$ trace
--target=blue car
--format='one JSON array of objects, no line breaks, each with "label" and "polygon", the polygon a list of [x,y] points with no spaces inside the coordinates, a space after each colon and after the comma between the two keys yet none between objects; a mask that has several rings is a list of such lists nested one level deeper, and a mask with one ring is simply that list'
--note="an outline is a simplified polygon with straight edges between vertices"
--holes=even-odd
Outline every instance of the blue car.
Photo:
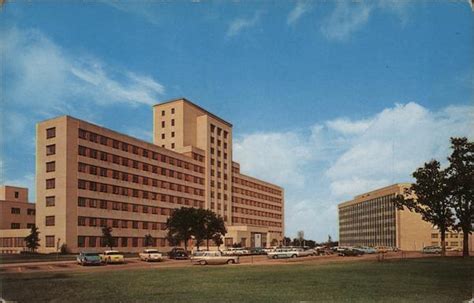
[{"label": "blue car", "polygon": [[99,254],[94,252],[80,252],[78,256],[76,257],[77,263],[83,266],[86,265],[99,265],[101,264],[101,260]]}]

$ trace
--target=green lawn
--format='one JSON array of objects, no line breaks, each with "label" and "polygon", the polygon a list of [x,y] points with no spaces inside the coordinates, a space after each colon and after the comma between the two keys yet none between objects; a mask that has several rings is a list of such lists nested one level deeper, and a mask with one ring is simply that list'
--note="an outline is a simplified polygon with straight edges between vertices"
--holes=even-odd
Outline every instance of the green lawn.
[{"label": "green lawn", "polygon": [[217,266],[131,270],[89,273],[24,274],[4,275],[2,279],[2,298],[24,302],[168,302],[298,302],[302,301],[329,302],[459,302],[471,298],[474,263],[474,258],[466,259],[451,257],[417,259],[386,262],[367,262],[363,261],[347,263],[258,266]]}]

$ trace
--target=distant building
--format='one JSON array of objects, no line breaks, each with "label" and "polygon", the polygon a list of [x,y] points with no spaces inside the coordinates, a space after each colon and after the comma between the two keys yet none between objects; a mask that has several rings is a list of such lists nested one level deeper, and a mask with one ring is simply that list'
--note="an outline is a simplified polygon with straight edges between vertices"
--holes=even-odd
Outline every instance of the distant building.
[{"label": "distant building", "polygon": [[166,238],[166,220],[173,210],[183,206],[210,209],[224,218],[228,231],[223,243],[228,246],[238,243],[244,246],[265,246],[282,241],[284,229],[284,193],[281,187],[241,174],[239,164],[232,161],[232,125],[185,99],[178,99],[153,106],[153,144],[68,116],[63,116],[38,123],[36,138],[36,169],[37,221],[40,232],[41,252],[52,252],[64,242],[71,251],[83,249],[102,249],[101,226],[112,226],[117,248],[123,251],[138,251],[143,249],[145,235],[151,234],[157,247],[168,249],[169,244]]},{"label": "distant building", "polygon": [[28,202],[28,189],[26,188],[3,185],[0,189],[0,252],[8,252],[13,253],[21,251],[25,249],[24,237],[25,237],[29,234],[31,227],[35,225],[35,204]]},{"label": "distant building", "polygon": [[[409,188],[412,185],[408,183],[401,183],[378,189],[359,195],[355,196],[353,200],[339,204],[339,244],[342,246],[354,246],[358,245],[373,246],[385,246],[396,247],[402,250],[413,251],[420,251],[424,246],[436,245],[440,245],[440,238],[438,230],[433,228],[431,224],[421,219],[421,215],[406,209],[398,210],[392,200],[396,195],[405,193],[405,189]],[[454,249],[458,249],[462,248],[462,233],[452,232],[448,232],[446,240],[446,246]],[[470,237],[470,250],[474,247],[472,244],[472,237]]]}]

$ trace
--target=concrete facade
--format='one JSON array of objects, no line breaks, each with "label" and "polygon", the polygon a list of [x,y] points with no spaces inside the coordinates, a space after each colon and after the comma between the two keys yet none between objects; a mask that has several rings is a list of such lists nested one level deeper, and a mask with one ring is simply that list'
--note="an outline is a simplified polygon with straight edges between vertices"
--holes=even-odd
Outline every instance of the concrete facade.
[{"label": "concrete facade", "polygon": [[[227,238],[232,238],[234,243],[241,243],[243,237],[248,243],[247,247],[263,238],[280,242],[283,236],[284,193],[282,188],[241,174],[237,163],[232,163],[232,125],[185,99],[180,99],[153,106],[153,144],[68,116],[57,117],[37,124],[36,143],[36,164],[37,224],[41,233],[41,252],[53,252],[63,243],[73,252],[86,248],[102,249],[101,226],[111,226],[116,240],[116,247],[123,251],[138,251],[143,249],[143,239],[146,234],[151,234],[157,247],[168,249],[169,245],[166,239],[165,221],[174,209],[184,206],[210,209],[223,217],[229,230]],[[237,231],[239,226],[245,226],[245,230]]]},{"label": "concrete facade", "polygon": [[[409,183],[401,183],[382,188],[356,196],[350,201],[339,204],[339,242],[341,246],[353,246],[357,245],[376,246],[383,246],[396,247],[402,250],[411,251],[420,251],[424,246],[436,245],[440,245],[439,238],[440,240],[439,231],[433,228],[430,223],[423,221],[420,214],[412,212],[407,209],[397,209],[391,200],[398,194],[405,194],[405,190],[412,185]],[[462,233],[452,232],[447,234],[446,245],[449,248],[458,249],[462,248]],[[472,243],[472,235],[469,243],[470,251],[474,247]]]},{"label": "concrete facade", "polygon": [[17,252],[25,250],[24,238],[29,234],[31,227],[35,225],[35,204],[28,201],[28,189],[26,188],[4,185],[0,187],[0,252]]}]

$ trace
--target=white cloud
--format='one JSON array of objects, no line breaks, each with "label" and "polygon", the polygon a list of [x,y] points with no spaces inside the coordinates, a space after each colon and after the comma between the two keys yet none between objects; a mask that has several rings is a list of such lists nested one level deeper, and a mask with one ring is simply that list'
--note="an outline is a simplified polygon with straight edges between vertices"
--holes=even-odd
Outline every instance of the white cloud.
[{"label": "white cloud", "polygon": [[286,234],[294,238],[297,230],[304,230],[309,237],[324,241],[329,233],[337,239],[337,204],[350,199],[355,195],[394,183],[412,181],[411,175],[414,170],[433,158],[446,162],[446,158],[450,153],[449,137],[454,136],[468,136],[471,141],[474,137],[474,106],[449,106],[437,111],[431,111],[415,102],[405,104],[397,104],[374,115],[355,120],[340,118],[315,125],[306,130],[298,130],[279,133],[259,133],[244,135],[234,140],[234,159],[241,164],[242,172],[285,187]]},{"label": "white cloud", "polygon": [[336,1],[336,7],[332,13],[324,20],[321,29],[322,33],[330,40],[345,40],[354,32],[358,30],[367,23],[368,20],[373,7],[365,2],[360,2]]},{"label": "white cloud", "polygon": [[295,6],[290,12],[287,18],[287,24],[290,25],[295,24],[303,15],[307,13],[311,10],[311,6],[309,1],[297,1],[296,5]]},{"label": "white cloud", "polygon": [[408,13],[409,7],[409,1],[385,0],[379,0],[377,1],[337,1],[334,10],[327,16],[323,20],[321,24],[320,29],[323,34],[327,39],[337,41],[346,41],[351,35],[364,27],[368,22],[371,16],[375,12],[388,13],[396,15],[403,26],[408,22],[409,17]]},{"label": "white cloud", "polygon": [[75,103],[95,103],[101,105],[120,103],[135,106],[141,104],[154,104],[165,92],[164,86],[147,75],[139,75],[129,71],[116,68],[109,66],[100,60],[87,54],[80,55],[69,53],[55,43],[41,32],[34,30],[21,30],[13,28],[2,33],[5,38],[2,50],[5,55],[5,70],[10,74],[6,98],[7,102],[17,102],[24,105],[46,108],[53,107],[59,109],[64,105]]},{"label": "white cloud", "polygon": [[256,11],[253,16],[254,17],[248,18],[237,18],[231,21],[228,28],[226,35],[228,37],[233,37],[239,34],[242,30],[251,28],[257,25],[260,19],[261,13],[260,11]]}]

